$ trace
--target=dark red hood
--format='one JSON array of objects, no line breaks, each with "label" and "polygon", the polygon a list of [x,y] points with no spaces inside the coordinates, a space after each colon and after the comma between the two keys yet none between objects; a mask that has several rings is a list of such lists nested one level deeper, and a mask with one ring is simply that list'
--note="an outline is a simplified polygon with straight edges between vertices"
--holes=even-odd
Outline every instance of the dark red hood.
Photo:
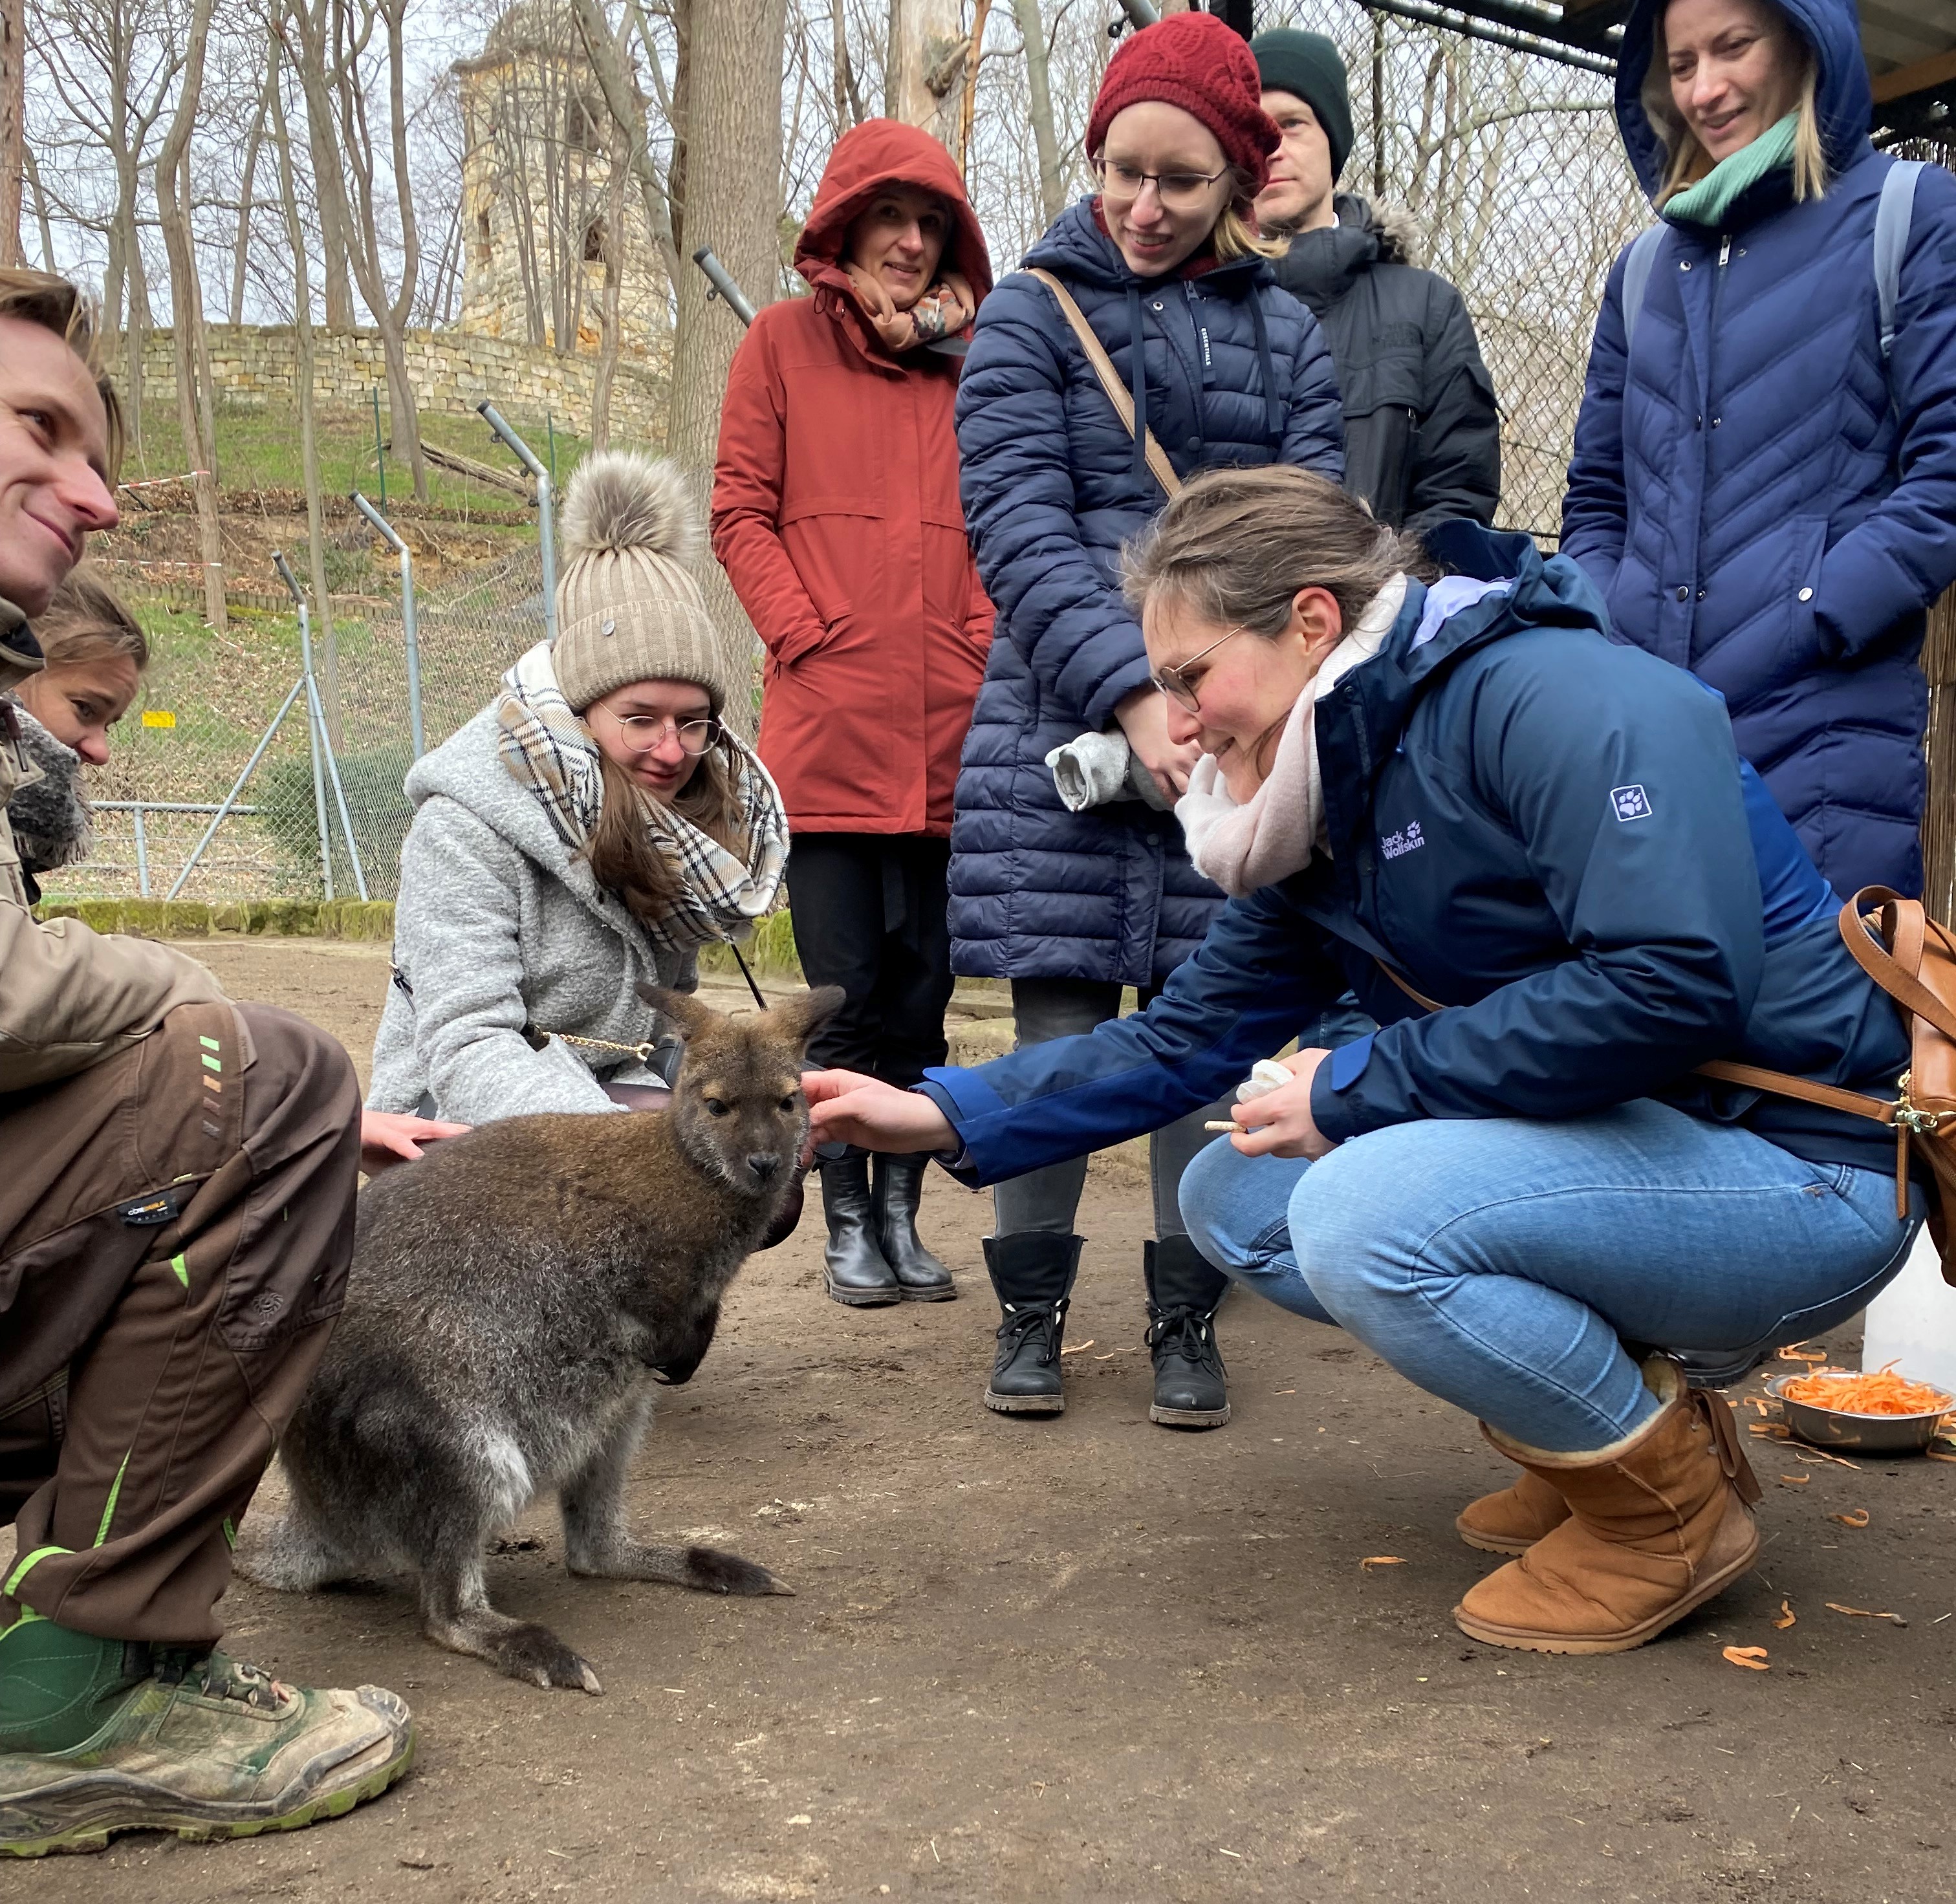
[{"label": "dark red hood", "polygon": [[920,129],[894,120],[878,118],[864,121],[846,133],[833,149],[794,254],[794,266],[812,286],[847,293],[848,284],[837,262],[848,225],[876,193],[896,183],[935,192],[951,207],[953,225],[940,269],[956,270],[967,278],[980,301],[992,288],[992,275],[983,235],[967,197],[961,175],[945,147]]}]

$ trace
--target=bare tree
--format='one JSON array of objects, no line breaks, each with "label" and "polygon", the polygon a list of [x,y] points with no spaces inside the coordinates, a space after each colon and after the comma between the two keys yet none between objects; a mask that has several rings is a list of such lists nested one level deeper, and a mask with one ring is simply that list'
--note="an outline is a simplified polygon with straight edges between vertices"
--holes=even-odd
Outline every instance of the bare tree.
[{"label": "bare tree", "polygon": [[24,0],[0,0],[0,266],[16,266],[24,261],[19,233],[27,161],[24,83],[26,50]]},{"label": "bare tree", "polygon": [[195,461],[193,484],[201,553],[207,621],[219,632],[227,625],[222,547],[216,504],[216,456],[202,299],[188,209],[188,157],[190,137],[201,104],[206,46],[214,0],[197,0],[191,20],[190,44],[175,115],[156,160],[155,185],[159,217],[170,263],[178,416],[185,450]]},{"label": "bare tree", "polygon": [[1065,180],[1058,154],[1050,90],[1047,39],[1038,0],[1014,0],[1024,46],[1028,106],[1038,159],[1040,202],[1043,219],[1049,224],[1059,216],[1065,204]]},{"label": "bare tree", "polygon": [[318,615],[324,678],[322,692],[327,716],[329,739],[336,750],[341,742],[336,634],[324,560],[322,479],[317,445],[316,400],[317,351],[311,314],[312,296],[304,231],[300,213],[292,142],[277,71],[279,59],[276,42],[268,62],[270,80],[269,104],[287,246],[292,259],[297,390],[301,430],[301,465],[307,507],[309,577]]}]

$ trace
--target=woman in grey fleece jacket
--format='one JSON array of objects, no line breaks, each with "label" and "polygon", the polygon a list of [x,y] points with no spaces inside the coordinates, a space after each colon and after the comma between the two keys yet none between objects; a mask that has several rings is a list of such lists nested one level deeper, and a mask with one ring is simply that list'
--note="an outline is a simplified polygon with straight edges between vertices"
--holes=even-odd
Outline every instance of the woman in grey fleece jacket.
[{"label": "woman in grey fleece jacket", "polygon": [[530,650],[509,671],[497,699],[413,768],[405,784],[415,814],[402,852],[391,985],[374,1050],[370,1106],[478,1123],[534,1111],[604,1112],[620,1108],[605,1087],[663,1082],[636,1053],[656,1038],[654,1015],[636,993],[642,982],[692,990],[699,944],[732,937],[768,910],[780,885],[787,831],[778,793],[758,758],[718,718],[727,698],[748,692],[746,669],[713,628],[686,563],[700,541],[697,520],[674,467],[633,456],[588,457],[572,481],[565,512],[566,560],[557,588],[559,638]]}]

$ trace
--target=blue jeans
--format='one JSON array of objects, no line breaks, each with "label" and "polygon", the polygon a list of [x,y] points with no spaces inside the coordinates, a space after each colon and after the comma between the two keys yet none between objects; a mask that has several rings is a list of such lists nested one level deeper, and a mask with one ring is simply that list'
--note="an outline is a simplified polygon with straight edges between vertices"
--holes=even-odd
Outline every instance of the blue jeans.
[{"label": "blue jeans", "polygon": [[1918,1187],[1910,1218],[1898,1219],[1892,1177],[1849,1166],[1810,1165],[1760,1137],[1642,1099],[1576,1121],[1428,1121],[1387,1128],[1347,1142],[1317,1162],[1240,1156],[1226,1137],[1205,1148],[1185,1172],[1180,1195],[1187,1229],[1204,1255],[1233,1278],[1299,1316],[1346,1328],[1415,1384],[1532,1446],[1567,1454],[1598,1450],[1637,1428],[1656,1408],[1624,1341],[1679,1349],[1730,1350],[1797,1341],[1836,1326],[1859,1310],[1901,1266],[1926,1206]]}]

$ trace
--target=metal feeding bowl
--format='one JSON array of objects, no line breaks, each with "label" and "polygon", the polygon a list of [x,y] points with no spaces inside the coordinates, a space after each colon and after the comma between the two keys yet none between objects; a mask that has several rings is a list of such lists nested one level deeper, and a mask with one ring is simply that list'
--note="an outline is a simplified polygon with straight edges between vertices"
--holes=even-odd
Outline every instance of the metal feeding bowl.
[{"label": "metal feeding bowl", "polygon": [[1881,1416],[1850,1413],[1791,1398],[1784,1392],[1788,1382],[1812,1379],[1824,1382],[1852,1379],[1851,1373],[1823,1373],[1809,1377],[1795,1374],[1776,1376],[1765,1384],[1767,1392],[1782,1404],[1787,1426],[1794,1436],[1812,1445],[1823,1448],[1851,1448],[1871,1453],[1924,1452],[1929,1447],[1946,1408],[1913,1416]]}]

